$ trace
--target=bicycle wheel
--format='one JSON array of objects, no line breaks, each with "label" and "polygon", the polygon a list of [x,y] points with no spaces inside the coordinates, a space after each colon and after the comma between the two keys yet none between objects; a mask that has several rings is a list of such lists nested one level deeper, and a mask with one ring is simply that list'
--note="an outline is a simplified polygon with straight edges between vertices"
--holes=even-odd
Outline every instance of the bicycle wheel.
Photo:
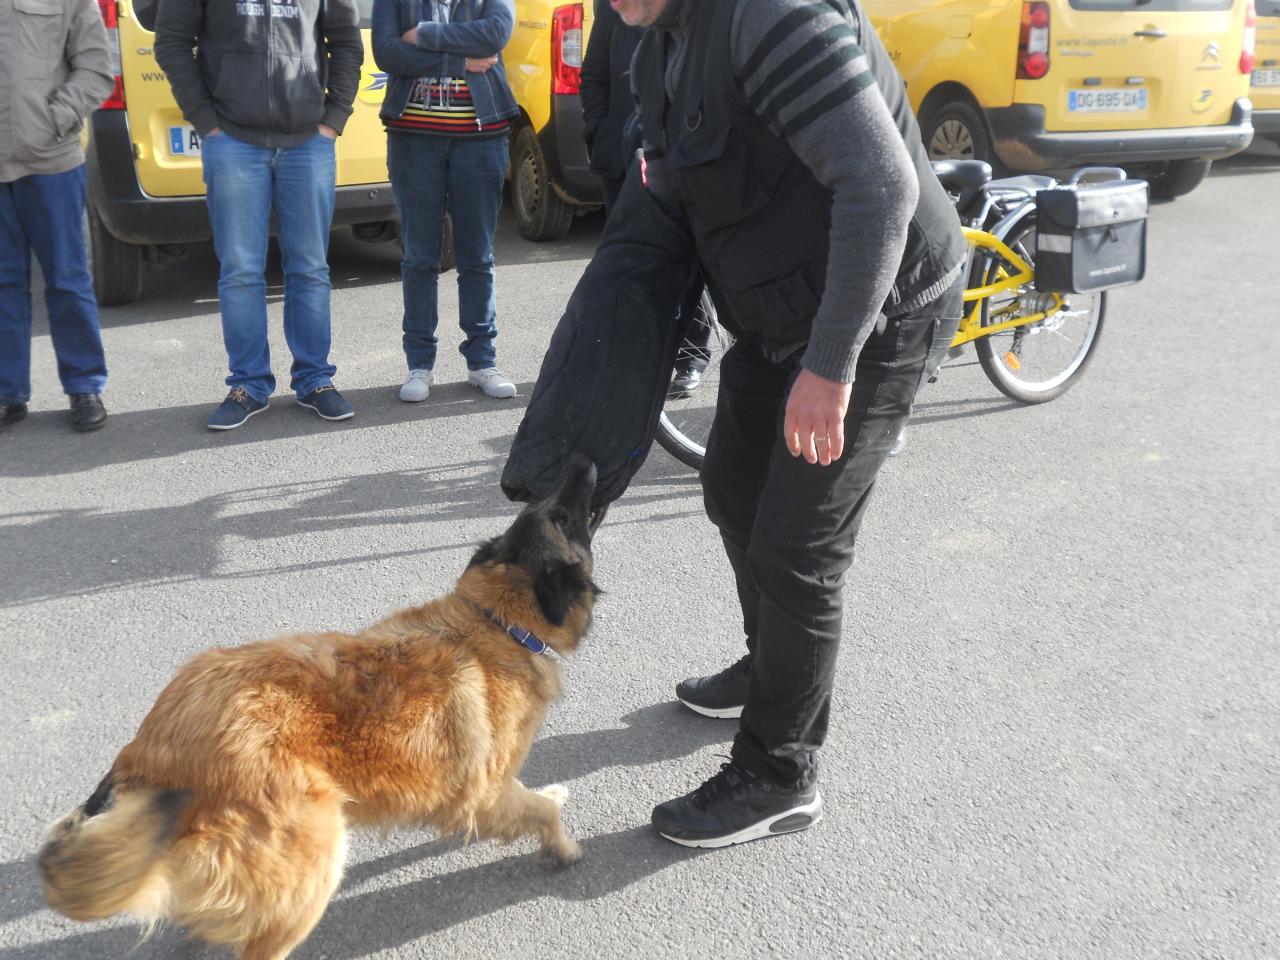
[{"label": "bicycle wheel", "polygon": [[[985,374],[1000,392],[1012,399],[1029,405],[1053,400],[1071,387],[1083,374],[1094,354],[1103,326],[1106,296],[1102,292],[1093,294],[1062,294],[1061,307],[1038,322],[985,336],[975,341],[975,348]],[[1041,309],[1046,296],[1029,285],[989,298],[981,306],[981,324],[986,327]],[[1036,221],[1034,211],[1011,229],[1004,242],[1028,263],[1034,263]],[[988,265],[983,274],[983,284],[991,283],[1008,274],[999,262]]]},{"label": "bicycle wheel", "polygon": [[657,427],[656,438],[661,447],[682,463],[695,469],[701,467],[715,412],[719,378],[719,362],[724,353],[734,342],[734,337],[719,325],[715,308],[708,292],[704,288],[699,306],[685,339],[678,350],[675,368],[680,369],[683,362],[706,360],[706,366],[696,387],[688,391],[669,390]]}]

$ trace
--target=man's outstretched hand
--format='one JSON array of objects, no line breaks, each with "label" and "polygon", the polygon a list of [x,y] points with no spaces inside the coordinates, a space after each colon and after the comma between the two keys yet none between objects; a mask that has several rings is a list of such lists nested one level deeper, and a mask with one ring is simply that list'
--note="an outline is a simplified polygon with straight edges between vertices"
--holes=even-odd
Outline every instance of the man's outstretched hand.
[{"label": "man's outstretched hand", "polygon": [[842,456],[844,445],[844,420],[850,401],[852,384],[827,380],[804,368],[797,377],[792,386],[787,400],[784,427],[784,436],[788,449],[793,456],[802,456],[811,464],[828,465]]}]

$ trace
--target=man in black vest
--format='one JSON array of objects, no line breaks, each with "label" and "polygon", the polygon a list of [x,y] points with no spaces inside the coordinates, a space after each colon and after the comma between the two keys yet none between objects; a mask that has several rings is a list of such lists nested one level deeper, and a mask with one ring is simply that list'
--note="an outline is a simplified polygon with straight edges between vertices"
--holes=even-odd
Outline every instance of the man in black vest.
[{"label": "man in black vest", "polygon": [[696,791],[655,807],[652,821],[661,835],[683,845],[715,847],[806,828],[822,817],[815,756],[826,736],[843,607],[843,584],[876,476],[913,402],[932,339],[953,330],[960,316],[965,247],[956,213],[929,166],[900,78],[856,0],[612,0],[612,6],[629,25],[648,27],[633,64],[633,87],[641,108],[648,193],[690,233],[722,322],[739,340],[723,359],[718,407],[702,474],[707,512],[722,534],[743,610],[748,655],[719,674],[681,681],[676,694],[690,709],[714,717],[741,717],[730,761]]}]

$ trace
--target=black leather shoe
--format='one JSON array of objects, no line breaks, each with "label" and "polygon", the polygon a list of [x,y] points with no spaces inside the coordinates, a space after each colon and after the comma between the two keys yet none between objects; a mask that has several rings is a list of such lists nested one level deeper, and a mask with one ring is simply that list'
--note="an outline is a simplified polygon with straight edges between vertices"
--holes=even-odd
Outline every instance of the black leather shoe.
[{"label": "black leather shoe", "polygon": [[684,846],[713,848],[803,830],[819,822],[822,817],[823,801],[815,783],[805,787],[786,787],[752,775],[734,763],[723,764],[720,771],[692,793],[656,806],[651,819],[656,830],[663,837]]},{"label": "black leather shoe", "polygon": [[26,403],[4,403],[0,405],[0,428],[4,427],[17,422],[23,419],[27,416],[28,408]]},{"label": "black leather shoe", "polygon": [[73,428],[80,432],[87,432],[99,429],[105,423],[107,412],[98,394],[71,394],[70,401],[71,419]]},{"label": "black leather shoe", "polygon": [[678,699],[691,710],[705,716],[717,718],[735,718],[740,717],[749,692],[752,670],[751,656],[748,654],[731,666],[714,675],[686,679],[677,685],[676,692]]}]

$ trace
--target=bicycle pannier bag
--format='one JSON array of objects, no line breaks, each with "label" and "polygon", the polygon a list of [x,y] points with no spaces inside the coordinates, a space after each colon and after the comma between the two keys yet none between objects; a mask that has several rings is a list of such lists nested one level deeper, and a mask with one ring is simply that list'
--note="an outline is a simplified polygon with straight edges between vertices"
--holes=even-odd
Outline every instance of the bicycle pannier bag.
[{"label": "bicycle pannier bag", "polygon": [[1145,274],[1146,234],[1148,207],[1148,184],[1141,180],[1117,180],[1037,191],[1037,224],[1035,286],[1041,291],[1089,293],[1139,282]]}]

